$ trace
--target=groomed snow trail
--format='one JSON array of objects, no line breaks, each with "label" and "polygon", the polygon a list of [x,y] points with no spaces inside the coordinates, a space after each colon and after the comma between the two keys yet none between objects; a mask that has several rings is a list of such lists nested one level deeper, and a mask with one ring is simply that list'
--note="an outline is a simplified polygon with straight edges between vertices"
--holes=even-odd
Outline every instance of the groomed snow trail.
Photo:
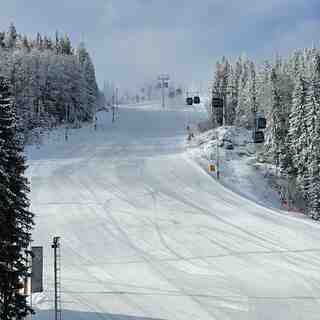
[{"label": "groomed snow trail", "polygon": [[62,254],[63,319],[131,320],[154,319],[187,320],[193,319],[244,320],[250,319],[271,320],[320,319],[320,230],[318,225],[308,221],[296,219],[262,207],[226,189],[206,174],[184,151],[186,118],[195,122],[205,117],[204,113],[178,108],[163,110],[156,106],[122,107],[115,125],[110,122],[110,113],[99,113],[97,132],[85,127],[72,133],[68,142],[56,141],[30,151],[28,172],[32,185],[32,210],[37,214],[33,245],[43,245],[45,254],[45,292],[34,296],[34,304],[39,310],[36,319],[53,319],[52,309],[53,299],[52,250],[50,246],[53,235],[61,236]]}]

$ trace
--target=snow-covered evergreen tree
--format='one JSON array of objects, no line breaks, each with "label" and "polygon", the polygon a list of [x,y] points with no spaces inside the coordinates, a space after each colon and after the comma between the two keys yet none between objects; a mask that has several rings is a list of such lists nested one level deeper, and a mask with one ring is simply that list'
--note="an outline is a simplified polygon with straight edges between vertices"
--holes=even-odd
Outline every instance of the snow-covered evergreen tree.
[{"label": "snow-covered evergreen tree", "polygon": [[240,85],[241,87],[238,99],[238,103],[236,113],[236,124],[240,126],[242,126],[248,128],[252,127],[252,119],[251,98],[251,85],[249,79],[243,77]]},{"label": "snow-covered evergreen tree", "polygon": [[0,218],[0,315],[1,320],[23,319],[31,310],[26,301],[26,297],[19,293],[19,284],[28,274],[28,270],[25,252],[28,248],[31,241],[31,231],[33,227],[33,215],[29,210],[29,201],[27,195],[29,191],[28,182],[24,175],[26,168],[22,144],[18,134],[14,109],[10,89],[10,81],[0,76],[0,170],[1,174],[0,189],[0,205],[1,209]]},{"label": "snow-covered evergreen tree", "polygon": [[[250,65],[250,76],[249,80],[250,88],[250,102],[251,112],[256,114],[259,110],[258,105],[257,83],[255,66],[253,62],[251,62]],[[251,116],[251,120],[252,127],[254,127],[253,122],[254,124],[255,119],[254,118],[253,120]]]},{"label": "snow-covered evergreen tree", "polygon": [[286,106],[285,101],[285,97],[283,89],[281,86],[281,76],[279,76],[275,68],[273,69],[271,73],[272,95],[271,115],[270,120],[270,145],[269,154],[271,150],[271,157],[273,161],[278,167],[287,171],[292,171],[291,164],[291,153],[288,147],[290,141],[288,135],[288,129],[289,125]]},{"label": "snow-covered evergreen tree", "polygon": [[5,39],[6,47],[10,49],[14,49],[16,44],[16,43],[18,37],[16,29],[13,23],[11,23],[9,27],[9,29],[6,35]]},{"label": "snow-covered evergreen tree", "polygon": [[[267,127],[265,131],[266,141],[264,147],[264,155],[284,172],[294,180],[305,200],[306,205],[309,201],[313,217],[316,205],[310,203],[317,200],[318,187],[317,166],[318,152],[315,146],[318,142],[314,142],[317,138],[316,129],[319,122],[318,110],[320,109],[320,50],[313,47],[302,50],[296,50],[286,60],[278,55],[272,62],[265,61],[262,65],[256,65],[247,58],[241,57],[228,66],[228,87],[227,92],[228,124],[234,124],[250,128],[252,124],[253,108],[263,113],[267,120]],[[215,75],[211,91],[213,95],[223,97],[226,58],[216,63]]]},{"label": "snow-covered evergreen tree", "polygon": [[87,102],[88,107],[88,111],[86,114],[86,120],[92,119],[92,117],[95,112],[97,107],[98,91],[98,87],[95,79],[95,70],[90,56],[82,42],[77,49],[77,57],[81,67],[82,77],[83,82],[85,85],[86,89],[84,92],[85,95],[84,98]]},{"label": "snow-covered evergreen tree", "polygon": [[315,127],[310,147],[310,158],[309,175],[308,206],[308,211],[309,215],[315,219],[320,219],[320,106],[319,104],[316,116]]},{"label": "snow-covered evergreen tree", "polygon": [[72,53],[72,47],[71,42],[68,36],[66,34],[63,39],[62,37],[60,40],[61,53],[65,55],[71,55]]},{"label": "snow-covered evergreen tree", "polygon": [[0,32],[0,47],[2,50],[5,46],[5,32]]},{"label": "snow-covered evergreen tree", "polygon": [[316,219],[320,219],[320,103],[319,99],[320,77],[320,55],[314,55],[310,64],[312,65],[310,83],[308,89],[306,100],[306,112],[305,116],[306,120],[306,147],[308,151],[306,156],[307,166],[306,170],[307,174],[308,182],[306,190],[308,202],[308,211],[309,215]]},{"label": "snow-covered evergreen tree", "polygon": [[308,89],[306,80],[301,76],[297,80],[295,88],[293,94],[293,102],[289,120],[289,133],[291,150],[297,173],[297,177],[301,184],[305,180],[304,175],[306,171],[306,159],[307,151],[306,146],[307,130],[305,115],[305,109],[307,98],[307,89]]},{"label": "snow-covered evergreen tree", "polygon": [[239,70],[234,70],[231,65],[230,67],[229,86],[228,105],[227,104],[228,115],[228,119],[227,123],[230,125],[234,125],[235,123],[237,106],[238,104],[238,95],[239,75]]},{"label": "snow-covered evergreen tree", "polygon": [[15,26],[11,25],[8,32],[0,34],[0,73],[9,78],[12,84],[14,97],[16,102],[19,125],[23,130],[26,143],[33,137],[33,131],[43,131],[43,127],[48,129],[53,125],[65,120],[69,113],[68,121],[77,122],[77,127],[80,121],[91,120],[98,101],[98,88],[96,80],[94,67],[90,56],[84,45],[80,44],[79,49],[75,53],[68,35],[61,38],[57,31],[55,41],[37,32],[36,39],[29,39],[16,33]]}]

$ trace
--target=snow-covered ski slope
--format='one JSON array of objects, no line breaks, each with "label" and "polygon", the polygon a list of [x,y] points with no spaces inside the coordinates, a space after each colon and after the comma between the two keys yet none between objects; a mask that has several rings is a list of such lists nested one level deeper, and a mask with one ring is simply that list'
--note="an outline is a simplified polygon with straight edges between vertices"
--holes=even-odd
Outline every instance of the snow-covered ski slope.
[{"label": "snow-covered ski slope", "polygon": [[250,319],[271,320],[320,319],[320,230],[317,224],[285,215],[263,207],[232,192],[215,181],[185,153],[186,122],[196,122],[205,117],[205,113],[179,107],[163,110],[158,105],[120,107],[120,116],[113,125],[110,113],[99,113],[97,132],[88,127],[73,131],[67,143],[63,141],[63,133],[53,137],[39,149],[29,149],[29,174],[32,185],[32,210],[37,214],[33,245],[43,245],[45,254],[44,293],[33,296],[33,303],[39,310],[35,319],[53,319],[53,270],[51,242],[54,235],[61,236],[62,260],[62,287],[63,319],[131,320],[154,319],[187,320],[193,319],[244,320]]}]

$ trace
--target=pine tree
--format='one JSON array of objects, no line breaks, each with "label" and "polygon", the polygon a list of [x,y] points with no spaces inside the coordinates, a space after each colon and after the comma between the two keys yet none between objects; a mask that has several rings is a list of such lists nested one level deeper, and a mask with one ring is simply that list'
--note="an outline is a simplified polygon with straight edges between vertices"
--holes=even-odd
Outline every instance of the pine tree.
[{"label": "pine tree", "polygon": [[88,56],[88,57],[85,61],[82,67],[87,86],[87,92],[88,110],[90,113],[90,118],[91,118],[95,111],[97,106],[98,88],[96,81],[95,74],[95,72],[93,64],[90,58],[90,56]]},{"label": "pine tree", "polygon": [[5,46],[5,32],[0,32],[0,48],[4,48]]},{"label": "pine tree", "polygon": [[30,50],[30,46],[28,40],[28,39],[25,35],[22,39],[22,49],[25,49],[28,53]]},{"label": "pine tree", "polygon": [[316,54],[314,60],[314,85],[315,97],[319,105],[320,103],[320,52]]},{"label": "pine tree", "polygon": [[27,179],[23,176],[26,169],[25,160],[22,153],[23,149],[18,135],[14,109],[11,97],[9,81],[0,76],[0,155],[1,188],[0,201],[1,212],[0,235],[0,317],[1,320],[23,319],[28,313],[32,312],[31,308],[27,305],[25,297],[19,293],[18,288],[22,279],[28,275],[28,268],[25,253],[31,241],[31,232],[33,225],[33,214],[28,210],[29,206],[29,201],[27,197],[29,190]]},{"label": "pine tree", "polygon": [[67,55],[71,55],[72,53],[72,49],[71,42],[68,36],[66,34],[64,38],[60,39],[61,53]]},{"label": "pine tree", "polygon": [[231,90],[232,90],[231,96],[232,106],[231,108],[232,112],[232,124],[235,125],[237,120],[237,115],[239,104],[239,97],[241,90],[241,85],[242,67],[242,63],[241,58],[239,58],[235,65],[234,69],[232,82],[232,86]]},{"label": "pine tree", "polygon": [[273,68],[271,77],[272,87],[272,107],[271,118],[272,124],[271,135],[272,147],[273,161],[278,168],[280,164],[281,145],[284,139],[283,134],[283,124],[282,109],[280,92],[279,87],[277,71]]},{"label": "pine tree", "polygon": [[230,69],[230,65],[228,61],[225,57],[223,57],[222,62],[222,66],[223,66],[222,70],[222,74],[221,91],[222,97],[224,101],[224,121],[225,125],[229,125],[230,123],[229,119],[230,117],[230,112],[228,106],[228,97],[229,87]]},{"label": "pine tree", "polygon": [[40,50],[44,49],[43,48],[43,42],[41,34],[38,32],[36,38],[36,48]]},{"label": "pine tree", "polygon": [[9,32],[0,33],[0,73],[9,78],[12,84],[14,97],[17,107],[17,115],[25,137],[25,143],[32,142],[33,132],[43,126],[50,127],[50,123],[60,124],[66,116],[66,109],[70,109],[70,120],[91,120],[98,98],[98,89],[95,76],[95,71],[89,54],[84,45],[80,44],[78,52],[74,52],[68,35],[62,38],[57,31],[55,41],[38,33],[34,39],[23,37],[16,32],[14,25],[10,25]]},{"label": "pine tree", "polygon": [[230,125],[234,125],[235,123],[236,115],[236,111],[238,103],[238,86],[239,78],[236,73],[233,69],[231,65],[230,67],[230,72],[229,87],[228,106],[228,124]]},{"label": "pine tree", "polygon": [[306,132],[306,144],[308,152],[307,156],[305,160],[307,165],[308,182],[306,190],[308,202],[308,214],[315,219],[320,219],[320,122],[319,124],[320,116],[320,103],[319,98],[320,76],[320,68],[319,64],[320,60],[318,55],[312,57],[312,61],[310,61],[311,67],[311,80],[308,89],[306,99],[306,110],[305,117],[307,134]]},{"label": "pine tree", "polygon": [[308,200],[308,214],[313,218],[318,220],[320,217],[320,105],[318,105],[317,115],[316,117],[315,128],[310,147],[310,155],[311,159],[309,169],[309,177]]},{"label": "pine tree", "polygon": [[243,78],[241,82],[241,87],[238,100],[238,106],[236,112],[236,124],[240,126],[248,128],[252,127],[252,123],[251,118],[252,120],[251,111],[251,97],[250,90],[251,92],[251,87],[249,79],[243,80],[246,78]]},{"label": "pine tree", "polygon": [[95,71],[91,58],[84,45],[85,44],[81,42],[77,50],[77,58],[81,68],[82,74],[82,80],[84,84],[85,82],[86,89],[83,93],[83,99],[87,104],[86,108],[87,110],[86,115],[87,117],[83,120],[88,120],[92,119],[92,117],[96,109],[97,105],[98,91],[98,87],[96,82]]},{"label": "pine tree", "polygon": [[[251,62],[250,67],[250,101],[251,111],[255,113],[259,112],[258,111],[257,91],[257,87],[256,74],[255,66],[253,62]],[[255,122],[255,119],[252,119],[252,124],[254,120]]]},{"label": "pine tree", "polygon": [[306,146],[310,146],[314,135],[315,134],[315,130],[317,118],[317,113],[319,106],[319,102],[317,98],[317,81],[316,74],[314,73],[311,80],[310,81],[307,88],[305,106],[304,121],[306,126],[306,130],[304,138],[306,142]]},{"label": "pine tree", "polygon": [[291,68],[291,72],[293,77],[296,78],[301,75],[301,60],[302,62],[301,52],[297,50],[293,53],[293,54],[291,58],[289,64],[290,62]]},{"label": "pine tree", "polygon": [[78,59],[79,64],[82,65],[83,65],[85,61],[88,57],[89,54],[88,53],[85,47],[85,44],[82,42],[81,42],[78,47],[76,51],[76,55]]},{"label": "pine tree", "polygon": [[53,47],[51,39],[50,39],[46,36],[44,36],[43,42],[43,46],[45,50],[52,50]]},{"label": "pine tree", "polygon": [[11,49],[15,48],[16,44],[17,38],[18,37],[16,29],[13,23],[11,23],[9,27],[9,29],[6,36],[6,47],[10,49]]},{"label": "pine tree", "polygon": [[61,52],[61,44],[60,40],[59,33],[60,32],[56,31],[55,36],[55,40],[54,47],[56,54],[60,54]]},{"label": "pine tree", "polygon": [[223,58],[216,65],[213,84],[211,90],[213,96],[224,97],[224,88],[228,88],[227,97],[227,124],[235,124],[250,128],[252,124],[252,108],[256,107],[263,112],[267,119],[266,140],[264,154],[280,167],[282,171],[294,178],[306,202],[310,204],[309,209],[313,217],[318,217],[319,173],[318,169],[319,159],[319,151],[315,146],[320,144],[318,140],[320,99],[320,50],[313,47],[308,49],[295,51],[287,60],[277,56],[272,63],[266,62],[261,66],[257,67],[245,57],[240,58],[233,64],[229,64],[227,59]]},{"label": "pine tree", "polygon": [[300,75],[297,80],[293,94],[293,98],[292,109],[289,118],[289,135],[292,157],[293,155],[293,160],[297,177],[297,181],[303,194],[306,195],[306,191],[308,183],[308,180],[306,174],[308,165],[307,156],[308,158],[307,131],[307,127],[305,115],[307,98],[308,84],[306,80]]}]

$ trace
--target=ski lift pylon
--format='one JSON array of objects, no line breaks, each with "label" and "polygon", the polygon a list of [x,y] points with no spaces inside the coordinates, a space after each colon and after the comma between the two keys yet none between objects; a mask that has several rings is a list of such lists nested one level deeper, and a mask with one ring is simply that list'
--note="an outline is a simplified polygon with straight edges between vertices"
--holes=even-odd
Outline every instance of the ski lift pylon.
[{"label": "ski lift pylon", "polygon": [[192,97],[188,97],[187,99],[186,97],[186,104],[189,105],[193,105],[193,98]]},{"label": "ski lift pylon", "polygon": [[263,143],[265,141],[264,132],[259,130],[255,131],[253,131],[253,142],[256,143]]},{"label": "ski lift pylon", "polygon": [[258,116],[256,122],[257,129],[265,129],[266,127],[266,118],[262,116]]},{"label": "ski lift pylon", "polygon": [[200,97],[198,96],[194,96],[193,100],[194,104],[200,104]]},{"label": "ski lift pylon", "polygon": [[223,108],[223,99],[219,98],[212,98],[212,107],[215,108]]}]

